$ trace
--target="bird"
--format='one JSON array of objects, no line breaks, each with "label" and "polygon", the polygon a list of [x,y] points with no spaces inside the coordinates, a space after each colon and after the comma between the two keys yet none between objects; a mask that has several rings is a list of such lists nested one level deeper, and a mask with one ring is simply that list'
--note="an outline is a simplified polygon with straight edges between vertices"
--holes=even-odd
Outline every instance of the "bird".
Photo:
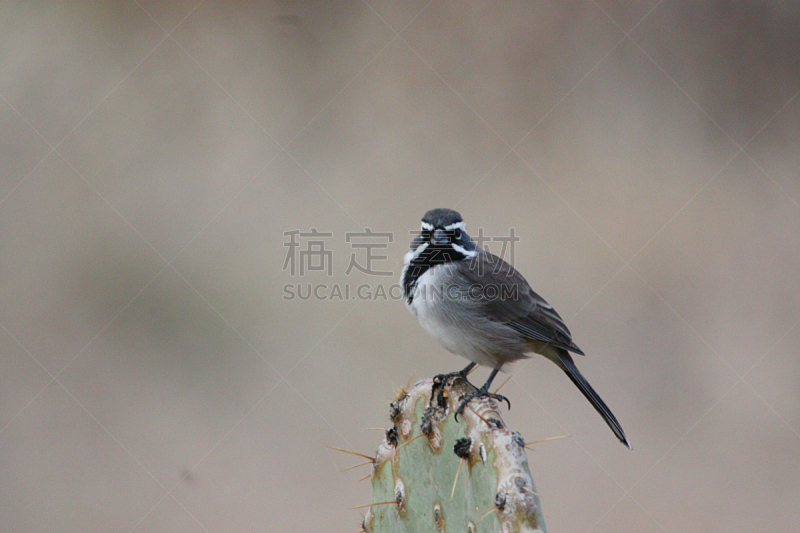
[{"label": "bird", "polygon": [[457,211],[446,208],[437,208],[426,212],[422,219],[420,232],[412,239],[409,252],[405,256],[400,282],[406,306],[425,330],[449,352],[465,357],[471,362],[463,370],[439,377],[460,376],[466,380],[469,372],[478,364],[493,369],[483,386],[462,397],[456,417],[473,397],[490,397],[510,403],[507,398],[487,392],[494,378],[504,365],[529,357],[530,352],[542,355],[561,368],[603,418],[619,440],[631,450],[631,445],[616,417],[579,371],[570,353],[586,355],[575,343],[563,319],[550,304],[533,290],[523,276],[509,263],[478,246],[467,233],[464,221]]}]

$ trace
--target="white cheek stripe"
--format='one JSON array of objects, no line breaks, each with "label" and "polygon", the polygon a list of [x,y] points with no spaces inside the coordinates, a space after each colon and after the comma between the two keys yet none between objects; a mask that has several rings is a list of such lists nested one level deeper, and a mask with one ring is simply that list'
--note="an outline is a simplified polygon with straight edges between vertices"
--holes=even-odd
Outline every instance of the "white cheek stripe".
[{"label": "white cheek stripe", "polygon": [[414,259],[420,255],[431,243],[425,242],[416,248],[416,250],[412,250],[407,253],[404,258],[404,263],[407,265]]},{"label": "white cheek stripe", "polygon": [[453,243],[451,245],[453,249],[467,257],[472,258],[476,256],[478,252],[474,250],[470,251],[457,244]]},{"label": "white cheek stripe", "polygon": [[456,229],[461,229],[462,231],[466,231],[465,222],[461,221],[444,227],[444,229],[448,231]]}]

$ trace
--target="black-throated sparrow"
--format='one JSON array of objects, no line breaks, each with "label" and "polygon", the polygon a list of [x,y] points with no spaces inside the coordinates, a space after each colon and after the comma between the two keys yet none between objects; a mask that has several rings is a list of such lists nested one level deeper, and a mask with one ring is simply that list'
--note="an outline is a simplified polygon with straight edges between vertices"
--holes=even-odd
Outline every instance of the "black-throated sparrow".
[{"label": "black-throated sparrow", "polygon": [[[487,390],[503,364],[529,357],[527,353],[534,352],[545,356],[561,368],[601,415],[621,442],[631,448],[623,430],[610,410],[577,369],[569,352],[585,355],[572,340],[570,331],[553,307],[533,291],[521,274],[500,258],[479,248],[466,232],[464,223],[459,213],[451,209],[439,208],[428,211],[422,219],[421,232],[411,242],[410,250],[406,255],[401,281],[407,306],[427,332],[449,351],[467,358],[471,363],[458,374],[463,377],[478,364],[492,368],[489,378],[481,388],[463,400],[457,413],[475,396],[491,396]],[[507,401],[503,396],[492,396]]]}]

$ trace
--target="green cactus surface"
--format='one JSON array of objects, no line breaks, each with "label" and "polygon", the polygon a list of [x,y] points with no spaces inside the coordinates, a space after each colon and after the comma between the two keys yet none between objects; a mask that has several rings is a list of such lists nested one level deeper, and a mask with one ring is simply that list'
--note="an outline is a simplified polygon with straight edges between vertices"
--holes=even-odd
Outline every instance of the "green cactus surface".
[{"label": "green cactus surface", "polygon": [[529,469],[523,440],[519,433],[510,431],[505,424],[494,400],[483,398],[472,399],[457,420],[453,414],[463,395],[475,390],[466,380],[456,375],[445,379],[423,380],[401,394],[390,406],[390,417],[394,425],[386,433],[377,451],[372,470],[372,503],[364,519],[363,528],[366,533],[481,532],[545,532],[545,527],[539,500]]}]

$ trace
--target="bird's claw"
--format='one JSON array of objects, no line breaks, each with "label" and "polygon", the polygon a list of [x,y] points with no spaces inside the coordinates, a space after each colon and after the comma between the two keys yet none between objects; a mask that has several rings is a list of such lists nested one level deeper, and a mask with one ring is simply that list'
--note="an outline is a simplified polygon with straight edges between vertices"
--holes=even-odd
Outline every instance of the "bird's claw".
[{"label": "bird's claw", "polygon": [[474,391],[463,396],[459,405],[454,414],[454,418],[457,423],[458,414],[462,414],[463,410],[471,400],[477,397],[484,397],[501,401],[505,401],[507,403],[509,410],[511,409],[510,400],[504,396],[495,393],[491,393],[487,390],[482,388]]}]

